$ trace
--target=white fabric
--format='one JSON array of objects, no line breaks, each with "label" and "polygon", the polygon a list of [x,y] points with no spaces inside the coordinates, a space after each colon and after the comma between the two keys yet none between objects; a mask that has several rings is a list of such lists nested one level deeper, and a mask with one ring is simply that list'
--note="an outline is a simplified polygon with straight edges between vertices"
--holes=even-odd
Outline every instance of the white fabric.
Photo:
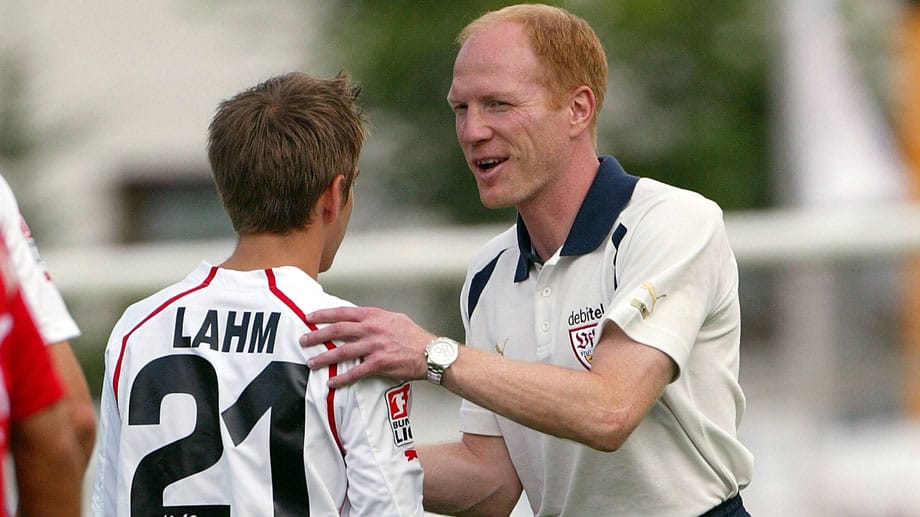
[{"label": "white fabric", "polygon": [[[702,513],[734,495],[751,480],[752,455],[735,437],[746,404],[738,380],[740,329],[737,266],[726,236],[719,207],[701,196],[648,179],[639,179],[632,197],[596,250],[583,255],[563,256],[558,252],[543,265],[532,264],[527,280],[514,282],[520,254],[514,227],[489,242],[472,261],[462,293],[467,343],[510,359],[551,364],[580,371],[589,369],[594,344],[604,324],[617,324],[635,341],[663,350],[678,366],[681,371],[620,450],[607,454],[576,443],[542,434],[465,401],[461,409],[461,430],[466,433],[503,436],[535,515],[569,515],[688,516]],[[494,269],[472,314],[466,310],[473,277],[498,256]],[[617,247],[612,236],[620,225],[627,231]]]},{"label": "white fabric", "polygon": [[[106,371],[102,397],[99,465],[92,500],[94,516],[158,515],[209,514],[191,507],[198,505],[227,505],[231,516],[273,515],[273,500],[284,494],[303,492],[282,486],[294,483],[300,473],[296,467],[273,480],[272,464],[285,458],[304,470],[310,515],[422,515],[422,471],[413,446],[407,412],[411,403],[410,385],[374,378],[334,391],[334,418],[330,420],[327,407],[329,368],[310,372],[305,389],[290,374],[274,373],[263,385],[253,379],[282,364],[303,376],[306,358],[321,352],[324,347],[301,348],[297,338],[309,329],[302,316],[314,310],[350,304],[323,292],[320,285],[299,269],[290,267],[244,272],[222,269],[203,263],[184,280],[128,308],[114,328],[106,350]],[[152,465],[173,465],[179,472],[165,489],[150,489],[155,499],[148,507],[130,509],[132,489],[152,483],[135,483],[142,459],[165,455]],[[275,422],[282,409],[292,408],[295,400],[279,398],[287,393],[306,401],[303,421]],[[301,429],[305,436],[287,435],[285,450],[270,452],[270,437],[279,437],[282,429],[287,433]],[[179,393],[191,378],[206,379],[211,372],[216,380],[212,385],[192,384],[191,393]],[[153,423],[130,419],[129,412],[143,409],[159,418]],[[144,388],[144,377],[167,392],[160,407],[152,388]],[[183,439],[197,439],[185,453],[168,452]],[[209,452],[214,455],[195,466],[189,452],[201,456]],[[234,424],[234,408],[263,408],[235,414],[243,421]],[[249,396],[260,389],[269,393],[266,401]],[[156,505],[160,503],[181,508],[167,513]],[[230,429],[243,430],[235,445]],[[293,507],[293,514],[306,515],[306,507]],[[194,364],[198,374],[179,371]],[[338,364],[339,373],[357,363]],[[345,453],[344,460],[335,439],[336,433]],[[273,318],[278,318],[274,336],[271,331]],[[211,420],[202,424],[202,412]],[[295,451],[302,446],[302,459]]]},{"label": "white fabric", "polygon": [[0,230],[9,250],[10,261],[17,275],[25,299],[45,343],[49,345],[80,336],[80,330],[68,311],[60,293],[54,285],[21,213],[14,195],[5,179],[0,175]]}]

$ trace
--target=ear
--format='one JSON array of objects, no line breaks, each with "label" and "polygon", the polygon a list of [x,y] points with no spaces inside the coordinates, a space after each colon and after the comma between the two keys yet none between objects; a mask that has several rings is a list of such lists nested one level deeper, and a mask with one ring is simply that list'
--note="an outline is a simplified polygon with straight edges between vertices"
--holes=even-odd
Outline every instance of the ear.
[{"label": "ear", "polygon": [[570,136],[574,137],[584,131],[589,129],[595,116],[596,100],[594,92],[587,86],[583,86],[576,88],[572,95],[569,106],[571,118],[570,119]]},{"label": "ear", "polygon": [[339,174],[331,181],[320,197],[318,205],[321,210],[323,222],[327,224],[335,222],[339,215],[347,200],[345,196],[351,193],[342,192],[345,180],[344,174]]}]

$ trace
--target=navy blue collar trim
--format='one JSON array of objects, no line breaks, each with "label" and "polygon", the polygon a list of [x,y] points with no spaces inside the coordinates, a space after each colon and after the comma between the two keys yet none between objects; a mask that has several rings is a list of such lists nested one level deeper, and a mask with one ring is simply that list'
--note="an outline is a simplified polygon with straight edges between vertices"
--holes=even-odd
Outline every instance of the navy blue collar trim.
[{"label": "navy blue collar trim", "polygon": [[[623,209],[631,198],[639,178],[626,173],[616,159],[610,156],[600,156],[598,171],[577,215],[567,238],[560,252],[560,256],[570,256],[583,255],[594,251],[605,239]],[[522,218],[518,214],[517,221],[517,238],[520,251],[514,281],[521,282],[528,278],[531,265],[540,261],[534,252],[530,237]]]}]

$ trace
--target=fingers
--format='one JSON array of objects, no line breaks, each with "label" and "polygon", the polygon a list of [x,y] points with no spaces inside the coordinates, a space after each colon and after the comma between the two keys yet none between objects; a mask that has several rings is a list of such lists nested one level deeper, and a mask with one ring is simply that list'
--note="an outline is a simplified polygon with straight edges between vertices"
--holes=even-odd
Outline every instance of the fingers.
[{"label": "fingers", "polygon": [[[357,323],[364,321],[372,312],[373,308],[357,307],[340,307],[336,308],[318,310],[305,316],[312,331],[301,336],[299,340],[300,344],[305,347],[318,345],[333,341],[346,341],[356,339],[360,334],[360,328]],[[319,328],[316,326],[325,324],[329,324]]]},{"label": "fingers", "polygon": [[367,375],[375,374],[363,361],[363,357],[369,352],[366,347],[359,343],[346,343],[328,350],[313,357],[307,360],[307,366],[312,370],[323,368],[355,359],[362,358],[362,360],[348,370],[330,378],[327,384],[330,388],[337,388],[354,382]]},{"label": "fingers", "polygon": [[333,342],[352,341],[358,334],[358,328],[355,323],[343,322],[320,327],[300,336],[299,342],[302,346],[306,347],[324,344],[328,342]]},{"label": "fingers", "polygon": [[[335,360],[336,356],[346,360],[360,357],[361,360],[346,370],[339,370],[338,374],[330,378],[327,384],[330,388],[338,388],[369,376],[381,376],[401,381],[424,379],[427,371],[427,365],[424,355],[403,349],[379,348],[361,343],[348,343],[333,350],[322,354],[312,359],[320,359],[324,364],[330,361],[340,364],[341,360]],[[312,369],[321,362],[312,360],[307,363]]]},{"label": "fingers", "polygon": [[382,360],[380,356],[387,356],[382,352],[378,355],[374,355],[370,346],[360,342],[342,344],[307,360],[307,366],[313,370],[356,359],[361,360],[344,372],[340,370],[338,374],[330,378],[327,384],[330,388],[338,388],[352,383],[366,376],[375,375],[391,376],[398,379],[402,377],[398,372],[400,363],[390,364]]},{"label": "fingers", "polygon": [[317,311],[307,315],[308,321],[322,326],[299,337],[300,346],[309,347],[335,342],[337,346],[321,352],[308,360],[307,365],[314,370],[338,363],[359,359],[358,363],[346,372],[342,372],[330,381],[330,387],[343,386],[368,375],[380,375],[402,380],[424,379],[427,368],[424,356],[424,346],[434,337],[405,315],[367,307],[343,307]]},{"label": "fingers", "polygon": [[354,350],[358,347],[352,346],[341,345],[319,354],[307,360],[307,366],[311,369],[317,369],[326,367],[330,365],[354,359],[362,356],[359,350]]},{"label": "fingers", "polygon": [[373,373],[364,363],[360,363],[352,368],[329,379],[326,385],[331,389],[336,389],[353,383],[365,376],[373,374]]},{"label": "fingers", "polygon": [[348,321],[357,322],[362,320],[374,309],[365,307],[350,307],[346,306],[327,309],[318,310],[307,315],[307,320],[315,324],[333,323],[343,321]]}]

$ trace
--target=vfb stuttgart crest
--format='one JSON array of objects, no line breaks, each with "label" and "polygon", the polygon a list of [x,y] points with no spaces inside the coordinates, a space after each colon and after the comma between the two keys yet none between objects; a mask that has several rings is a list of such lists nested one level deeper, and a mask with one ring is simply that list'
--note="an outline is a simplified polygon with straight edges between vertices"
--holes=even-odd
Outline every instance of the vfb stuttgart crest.
[{"label": "vfb stuttgart crest", "polygon": [[597,322],[569,328],[569,336],[572,349],[576,357],[585,369],[590,370],[595,344],[595,331]]}]

